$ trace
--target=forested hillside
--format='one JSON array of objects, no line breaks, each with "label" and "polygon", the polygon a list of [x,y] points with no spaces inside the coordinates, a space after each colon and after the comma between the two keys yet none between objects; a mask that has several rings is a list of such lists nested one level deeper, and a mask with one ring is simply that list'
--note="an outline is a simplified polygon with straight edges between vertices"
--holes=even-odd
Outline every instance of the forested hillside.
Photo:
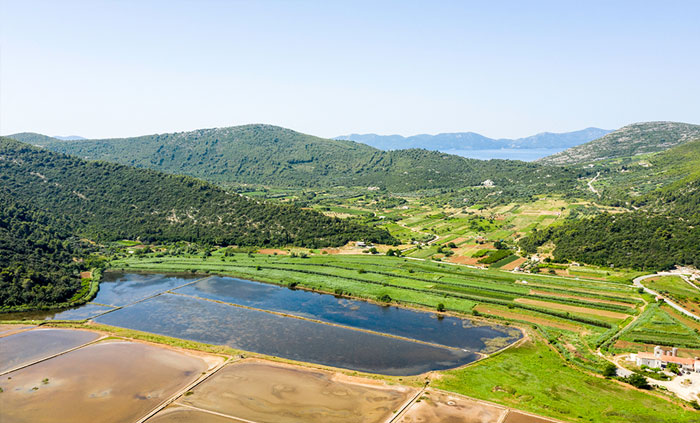
[{"label": "forested hillside", "polygon": [[629,125],[590,142],[566,150],[561,152],[538,160],[539,163],[557,165],[583,164],[600,160],[621,157],[626,157],[662,151],[687,142],[700,137],[700,125],[672,122],[646,122]]},{"label": "forested hillside", "polygon": [[0,188],[0,307],[13,306],[24,304],[51,304],[66,301],[81,287],[81,281],[76,277],[81,265],[72,259],[83,255],[83,244],[67,231],[60,217],[55,218],[42,211],[27,205],[20,205],[3,184]]},{"label": "forested hillside", "polygon": [[270,245],[293,245],[311,247],[336,246],[355,240],[388,243],[395,242],[388,232],[292,206],[265,203],[227,192],[206,182],[191,178],[104,162],[89,162],[73,157],[40,149],[6,138],[0,139],[0,306],[53,304],[69,299],[81,286],[77,274],[80,269],[79,259],[85,255],[83,238],[99,241],[110,241],[122,239],[139,239],[145,242],[182,240],[202,243],[263,246]]},{"label": "forested hillside", "polygon": [[629,203],[638,207],[642,206],[650,199],[645,195],[658,189],[672,185],[679,181],[689,181],[700,178],[700,138],[685,143],[664,151],[656,153],[612,159],[596,162],[591,169],[591,173],[599,173],[595,185],[603,198],[610,201],[615,201],[622,204]]},{"label": "forested hillside", "polygon": [[104,162],[88,162],[77,158],[40,149],[5,138],[0,144],[0,177],[5,188],[19,202],[33,205],[48,212],[63,215],[73,231],[89,238],[111,240],[127,238],[152,241],[186,240],[219,244],[324,246],[343,244],[352,238],[378,242],[392,242],[387,232],[368,228],[345,220],[330,218],[319,213],[290,206],[260,202],[227,192],[206,182],[187,177],[171,175]]},{"label": "forested hillside", "polygon": [[644,207],[633,212],[616,214],[603,214],[590,219],[574,220],[561,225],[534,232],[530,237],[521,240],[520,245],[527,253],[537,252],[537,247],[551,241],[556,245],[553,254],[556,261],[576,261],[606,266],[629,267],[646,270],[662,270],[671,268],[677,265],[693,265],[700,268],[700,177],[687,182],[683,181],[648,194],[643,198]]},{"label": "forested hillside", "polygon": [[526,186],[529,192],[548,190],[565,191],[574,185],[577,176],[573,170],[516,161],[498,160],[483,161],[418,149],[386,152],[355,142],[324,139],[269,125],[246,125],[237,127],[212,129],[120,139],[67,141],[47,140],[36,134],[18,134],[13,137],[40,145],[48,149],[84,158],[111,161],[138,167],[151,168],[175,174],[185,174],[220,184],[242,183],[286,187],[376,186],[395,192],[404,192],[433,188],[460,188],[480,185],[488,179],[501,187]]}]

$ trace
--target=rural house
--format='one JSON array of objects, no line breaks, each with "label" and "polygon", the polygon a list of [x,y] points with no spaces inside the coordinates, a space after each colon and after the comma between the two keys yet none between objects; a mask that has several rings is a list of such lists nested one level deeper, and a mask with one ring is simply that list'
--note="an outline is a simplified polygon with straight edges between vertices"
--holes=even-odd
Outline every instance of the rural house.
[{"label": "rural house", "polygon": [[665,350],[659,346],[655,346],[653,352],[640,352],[636,354],[636,362],[637,366],[645,365],[651,368],[666,368],[669,363],[676,363],[683,372],[700,372],[700,358],[682,358],[677,356],[678,349],[675,347],[669,350]]}]

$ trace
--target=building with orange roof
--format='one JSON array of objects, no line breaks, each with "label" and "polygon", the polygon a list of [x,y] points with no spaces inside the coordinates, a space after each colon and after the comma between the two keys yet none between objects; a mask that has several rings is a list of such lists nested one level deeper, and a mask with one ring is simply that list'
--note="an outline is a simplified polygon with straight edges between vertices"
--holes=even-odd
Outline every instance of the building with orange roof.
[{"label": "building with orange roof", "polygon": [[636,354],[636,362],[637,366],[645,365],[651,368],[658,368],[662,369],[667,367],[671,363],[677,364],[680,369],[685,372],[700,372],[700,358],[683,358],[677,356],[678,349],[674,347],[669,350],[665,350],[659,346],[655,346],[653,352],[640,352]]}]

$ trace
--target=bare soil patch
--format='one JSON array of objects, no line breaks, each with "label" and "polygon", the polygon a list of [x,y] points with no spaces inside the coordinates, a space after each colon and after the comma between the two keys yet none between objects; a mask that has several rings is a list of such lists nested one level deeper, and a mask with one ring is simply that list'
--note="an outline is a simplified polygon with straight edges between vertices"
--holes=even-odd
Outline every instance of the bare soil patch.
[{"label": "bare soil patch", "polygon": [[434,422],[455,423],[497,423],[506,410],[502,408],[482,403],[456,395],[428,389],[421,396],[419,400],[411,406],[407,412],[399,421],[399,423],[430,423]]},{"label": "bare soil patch", "polygon": [[466,256],[459,256],[455,255],[446,259],[446,261],[453,263],[468,265],[477,265],[479,258],[470,257]]},{"label": "bare soil patch", "polygon": [[513,301],[525,304],[532,305],[540,307],[577,313],[609,317],[616,319],[623,319],[627,317],[627,314],[612,311],[595,309],[591,309],[584,307],[554,303],[526,298],[518,298]]},{"label": "bare soil patch", "polygon": [[311,423],[358,422],[377,423],[385,421],[405,404],[415,391],[411,388],[372,383],[325,371],[305,369],[283,364],[274,364],[257,360],[248,360],[228,365],[196,388],[193,394],[181,398],[178,403],[216,412],[251,421],[284,423],[301,422]]},{"label": "bare soil patch", "polygon": [[583,332],[582,328],[577,326],[551,320],[544,318],[540,318],[524,314],[497,309],[486,305],[481,304],[474,307],[475,310],[481,313],[489,314],[511,319],[516,319],[525,321],[540,325],[558,328],[575,332]]},{"label": "bare soil patch", "polygon": [[517,267],[518,267],[527,261],[527,259],[523,257],[517,259],[512,262],[505,265],[501,267],[501,270],[505,270],[510,271],[508,270],[513,270]]},{"label": "bare soil patch", "polygon": [[599,303],[619,305],[629,307],[633,307],[628,303],[621,302],[619,301],[609,300],[579,296],[567,294],[536,290],[532,289],[530,292],[531,294],[551,296],[553,297],[568,298],[577,299],[594,303]]},{"label": "bare soil patch", "polygon": [[569,277],[571,276],[566,269],[559,269],[541,268],[538,273],[545,274],[551,274],[551,270],[555,270],[554,271],[557,276]]},{"label": "bare soil patch", "polygon": [[511,410],[508,414],[506,418],[503,423],[555,423],[558,421],[540,417],[534,416]]},{"label": "bare soil patch", "polygon": [[262,249],[258,250],[259,255],[260,254],[273,255],[275,254],[280,255],[288,255],[289,253],[290,252],[280,249],[266,248],[268,249]]},{"label": "bare soil patch", "polygon": [[204,360],[193,356],[144,344],[119,341],[94,344],[8,374],[0,380],[0,387],[4,390],[0,397],[0,407],[3,411],[3,421],[36,423],[62,421],[71,422],[117,422],[136,421],[179,390],[199,377],[208,367]]}]

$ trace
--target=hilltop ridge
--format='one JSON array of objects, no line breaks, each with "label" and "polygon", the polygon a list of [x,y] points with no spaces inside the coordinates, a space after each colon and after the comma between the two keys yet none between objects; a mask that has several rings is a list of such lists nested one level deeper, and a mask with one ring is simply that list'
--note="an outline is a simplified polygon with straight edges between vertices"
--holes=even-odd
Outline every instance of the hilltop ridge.
[{"label": "hilltop ridge", "polygon": [[676,122],[659,121],[637,123],[625,126],[598,139],[537,160],[538,163],[554,165],[567,165],[587,163],[599,160],[657,152],[665,150],[700,137],[700,125]]},{"label": "hilltop ridge", "polygon": [[497,186],[511,186],[519,184],[536,185],[540,184],[555,188],[561,183],[572,184],[573,176],[565,169],[515,161],[501,160],[484,161],[419,149],[402,150],[386,152],[357,142],[322,138],[271,125],[255,124],[250,125],[116,139],[65,141],[48,139],[34,134],[20,134],[12,137],[39,145],[47,149],[92,160],[104,160],[132,166],[197,177],[222,185],[245,184],[300,188],[346,186],[383,188],[394,192],[406,192],[424,189],[478,186],[490,179]]}]

